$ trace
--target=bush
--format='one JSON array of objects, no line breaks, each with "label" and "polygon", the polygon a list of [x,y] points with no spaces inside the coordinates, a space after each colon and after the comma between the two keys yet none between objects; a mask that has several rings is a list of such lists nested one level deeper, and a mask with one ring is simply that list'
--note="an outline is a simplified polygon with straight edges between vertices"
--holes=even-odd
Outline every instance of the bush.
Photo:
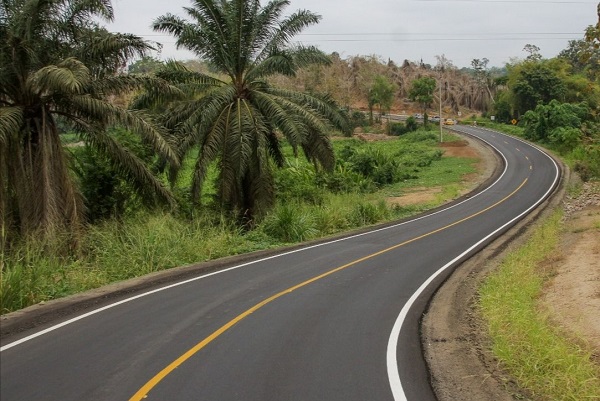
[{"label": "bush", "polygon": [[360,111],[353,111],[350,118],[352,127],[353,129],[359,127],[363,127],[367,125],[367,119],[366,114]]},{"label": "bush", "polygon": [[350,193],[354,192],[361,193],[369,193],[373,192],[377,189],[373,180],[351,170],[345,165],[337,165],[335,171],[330,174],[323,174],[318,176],[316,180],[316,184],[321,187],[328,190],[333,193],[337,194],[342,193]]},{"label": "bush", "polygon": [[408,117],[405,123],[405,126],[408,132],[412,132],[416,131],[419,127],[416,119],[412,116]]},{"label": "bush", "polygon": [[[146,199],[148,204],[153,203],[154,198],[152,194],[146,193],[140,194],[128,177],[107,158],[88,146],[71,148],[75,164],[74,169],[80,181],[80,189],[84,197],[88,221],[94,222],[110,218],[121,218],[127,214],[140,209],[143,203],[141,199]],[[139,139],[127,131],[120,129],[113,129],[110,133],[114,138],[131,152],[147,163],[151,163],[153,154],[150,148],[141,143]]]},{"label": "bush", "polygon": [[349,217],[350,221],[353,226],[361,226],[374,224],[387,218],[390,212],[385,203],[383,201],[376,205],[366,202],[360,202],[354,205]]},{"label": "bush", "polygon": [[570,157],[575,160],[574,169],[583,181],[588,181],[594,178],[600,178],[600,147],[596,145],[586,145],[588,146],[581,145],[573,150]]},{"label": "bush", "polygon": [[397,136],[403,135],[411,131],[409,131],[404,123],[390,123],[390,135]]},{"label": "bush", "polygon": [[410,116],[404,123],[390,123],[390,134],[395,136],[399,136],[404,135],[408,133],[416,131],[419,127],[417,122],[414,117]]},{"label": "bush", "polygon": [[322,203],[324,195],[322,188],[316,184],[317,180],[314,168],[310,165],[302,165],[298,163],[293,164],[288,162],[286,168],[277,171],[275,180],[277,197],[283,201],[289,201],[294,200],[306,202],[314,205],[318,205]]}]

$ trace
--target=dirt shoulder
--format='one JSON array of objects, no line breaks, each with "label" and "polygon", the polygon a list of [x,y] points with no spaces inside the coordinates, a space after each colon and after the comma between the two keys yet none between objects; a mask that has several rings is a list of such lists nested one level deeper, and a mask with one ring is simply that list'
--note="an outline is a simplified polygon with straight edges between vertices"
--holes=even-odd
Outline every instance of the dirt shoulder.
[{"label": "dirt shoulder", "polygon": [[572,198],[565,197],[564,188],[544,209],[537,212],[459,268],[436,293],[422,322],[422,340],[424,352],[430,368],[433,387],[440,401],[492,400],[496,401],[534,399],[524,390],[519,388],[516,384],[502,369],[491,353],[485,327],[476,310],[477,292],[481,283],[489,273],[495,269],[505,253],[519,246],[527,239],[528,229],[540,214],[549,213],[557,207],[565,207],[565,233],[561,240],[561,256],[548,262],[555,275],[547,285],[540,301],[540,308],[549,313],[557,328],[575,341],[591,350],[600,362],[600,253],[600,184],[584,184],[579,196]]},{"label": "dirt shoulder", "polygon": [[564,202],[565,214],[565,228],[558,255],[555,259],[547,262],[553,277],[547,284],[539,306],[549,313],[553,322],[567,335],[591,350],[594,354],[597,362],[600,364],[600,183],[584,183],[578,196],[566,198]]}]

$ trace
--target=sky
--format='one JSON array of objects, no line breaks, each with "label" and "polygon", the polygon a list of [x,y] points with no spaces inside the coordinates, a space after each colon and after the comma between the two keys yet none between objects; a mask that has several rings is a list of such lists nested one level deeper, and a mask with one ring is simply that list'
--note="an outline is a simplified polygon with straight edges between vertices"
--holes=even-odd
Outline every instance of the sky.
[{"label": "sky", "polygon": [[[390,59],[399,64],[405,60],[436,64],[436,56],[443,55],[457,67],[469,67],[473,59],[490,59],[489,66],[501,67],[515,58],[524,59],[528,54],[522,50],[527,43],[540,47],[541,56],[551,59],[568,46],[569,40],[582,39],[586,28],[597,23],[597,2],[586,0],[342,0],[292,0],[286,10],[288,14],[300,9],[307,9],[323,17],[318,24],[310,27],[293,39],[305,45],[314,45],[327,53],[336,52],[343,58],[354,56],[378,56],[384,61]],[[171,59],[186,60],[195,58],[194,54],[182,49],[176,49],[174,37],[151,30],[152,20],[169,12],[187,18],[183,8],[191,5],[191,0],[113,0],[115,20],[106,26],[110,31],[135,34],[164,45],[161,52],[152,55],[162,60]]]}]

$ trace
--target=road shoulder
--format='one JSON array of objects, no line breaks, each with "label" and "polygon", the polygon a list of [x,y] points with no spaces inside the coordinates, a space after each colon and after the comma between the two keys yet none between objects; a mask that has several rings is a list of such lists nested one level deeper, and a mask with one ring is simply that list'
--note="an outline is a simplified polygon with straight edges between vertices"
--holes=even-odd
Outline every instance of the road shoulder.
[{"label": "road shoulder", "polygon": [[481,320],[476,307],[479,287],[488,274],[494,270],[507,253],[523,244],[528,238],[530,229],[537,219],[550,213],[561,204],[569,177],[569,171],[563,168],[566,175],[556,193],[522,221],[479,253],[458,267],[434,295],[422,320],[421,337],[424,354],[429,367],[432,385],[439,401],[461,401],[484,400],[505,401],[519,399],[531,399],[529,395],[514,382],[503,370],[490,351],[491,347],[486,334],[485,323]]}]

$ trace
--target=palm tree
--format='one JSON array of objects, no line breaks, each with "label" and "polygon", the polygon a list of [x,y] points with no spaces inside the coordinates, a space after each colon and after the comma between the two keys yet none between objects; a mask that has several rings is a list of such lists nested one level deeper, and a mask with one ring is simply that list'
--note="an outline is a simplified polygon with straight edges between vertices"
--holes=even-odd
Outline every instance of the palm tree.
[{"label": "palm tree", "polygon": [[59,230],[76,231],[82,223],[83,213],[82,198],[69,168],[68,154],[61,144],[59,126],[67,126],[79,132],[86,144],[107,156],[139,186],[152,189],[160,198],[170,201],[172,197],[169,191],[153,176],[145,165],[107,133],[106,128],[111,125],[121,125],[135,132],[156,151],[173,163],[177,162],[176,154],[154,125],[149,122],[141,112],[127,110],[116,106],[106,99],[150,84],[157,85],[167,94],[170,87],[155,79],[114,74],[133,56],[141,56],[152,48],[150,44],[133,35],[110,33],[95,22],[94,18],[113,19],[113,11],[109,0],[0,0],[0,130],[0,239],[3,245],[9,232],[17,228],[25,235],[34,233],[51,236]]},{"label": "palm tree", "polygon": [[290,46],[290,39],[305,28],[318,22],[321,17],[309,11],[300,10],[282,19],[282,14],[289,1],[272,0],[262,8],[259,0],[195,0],[192,6],[184,9],[192,22],[170,14],[159,17],[154,23],[154,30],[173,34],[177,39],[177,46],[189,49],[211,65],[224,78],[220,79],[188,71],[178,66],[172,73],[171,79],[188,89],[202,92],[198,96],[171,109],[168,114],[167,126],[178,129],[181,157],[195,146],[199,147],[192,182],[193,201],[198,202],[209,166],[216,160],[219,167],[218,196],[223,206],[238,213],[247,222],[263,214],[274,204],[273,165],[282,166],[284,159],[277,134],[282,134],[296,150],[301,148],[307,157],[319,168],[330,170],[334,167],[334,154],[327,132],[334,126],[345,130],[348,122],[330,98],[276,88],[269,83],[268,78],[280,74],[293,77],[298,69],[316,63],[328,63],[329,59],[314,47]]}]

